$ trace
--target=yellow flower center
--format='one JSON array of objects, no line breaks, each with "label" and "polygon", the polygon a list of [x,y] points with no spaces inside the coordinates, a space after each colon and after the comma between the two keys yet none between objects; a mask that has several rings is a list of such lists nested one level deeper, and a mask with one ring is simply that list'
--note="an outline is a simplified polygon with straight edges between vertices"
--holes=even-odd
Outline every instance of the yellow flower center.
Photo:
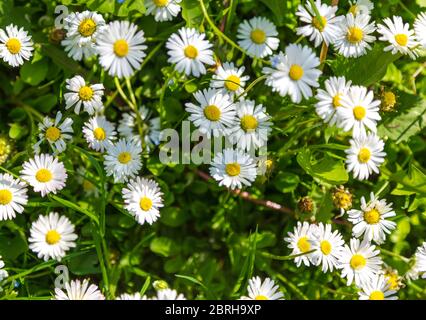
[{"label": "yellow flower center", "polygon": [[253,31],[252,29],[250,36],[252,41],[257,44],[262,44],[265,42],[266,38],[266,33],[262,30],[258,29],[254,29]]},{"label": "yellow flower center", "polygon": [[289,76],[292,80],[296,81],[301,79],[304,73],[303,69],[300,65],[296,64],[295,64],[290,67]]},{"label": "yellow flower center", "polygon": [[377,224],[380,220],[380,215],[379,211],[375,208],[373,208],[373,209],[366,212],[364,212],[364,220],[369,224]]},{"label": "yellow flower center", "polygon": [[221,115],[221,111],[220,110],[217,106],[213,105],[210,105],[204,108],[204,114],[207,119],[211,121],[216,121],[220,120]]},{"label": "yellow flower center", "polygon": [[397,290],[399,287],[399,278],[397,274],[395,273],[389,273],[385,275],[387,279],[387,283],[389,284],[389,289],[393,290]]},{"label": "yellow flower center", "polygon": [[147,211],[151,209],[152,207],[152,200],[147,197],[144,197],[140,199],[140,207],[143,211]]},{"label": "yellow flower center", "polygon": [[363,38],[363,30],[357,27],[351,27],[348,29],[347,36],[347,40],[352,43],[355,44],[359,43]]},{"label": "yellow flower center", "polygon": [[362,163],[366,163],[370,160],[371,156],[371,151],[367,148],[361,148],[358,154],[358,160]]},{"label": "yellow flower center", "polygon": [[311,246],[310,242],[309,241],[308,237],[304,236],[306,237],[302,237],[298,240],[297,245],[299,249],[302,253],[305,253],[309,251]]},{"label": "yellow flower center", "polygon": [[356,120],[362,120],[366,115],[366,109],[364,107],[360,106],[356,106],[353,110],[353,114]]},{"label": "yellow flower center", "polygon": [[225,86],[228,90],[233,91],[235,91],[239,89],[240,85],[240,79],[238,76],[234,75],[230,75],[226,80],[225,82]]},{"label": "yellow flower center", "polygon": [[356,255],[353,255],[350,261],[350,266],[355,270],[360,270],[364,268],[366,264],[366,260],[363,256],[359,254],[354,254]]},{"label": "yellow flower center", "polygon": [[197,48],[191,45],[189,45],[184,49],[184,53],[186,57],[190,59],[194,59],[198,56],[198,52]]},{"label": "yellow flower center", "polygon": [[369,297],[369,300],[384,300],[385,296],[384,298],[384,293],[380,291],[375,291],[371,292],[371,293]]},{"label": "yellow flower center", "polygon": [[321,20],[320,21],[317,17],[313,17],[312,22],[313,26],[321,32],[322,32],[327,24],[327,21],[325,17],[321,16]]},{"label": "yellow flower center", "polygon": [[84,86],[79,89],[79,95],[80,99],[84,101],[88,101],[92,99],[93,95],[94,92],[92,88],[88,86]]},{"label": "yellow flower center", "polygon": [[84,20],[80,23],[80,24],[78,28],[79,33],[83,36],[85,37],[89,37],[90,36],[95,32],[96,28],[96,24],[93,19],[89,18]]},{"label": "yellow flower center", "polygon": [[395,38],[394,36],[396,42],[401,46],[406,46],[408,42],[408,38],[406,34],[397,34],[396,36],[395,34]]},{"label": "yellow flower center", "polygon": [[321,252],[325,255],[329,255],[331,253],[332,249],[331,243],[329,241],[325,240],[323,240],[322,242],[321,240],[320,246]]},{"label": "yellow flower center", "polygon": [[262,295],[257,295],[255,298],[255,300],[269,300],[266,296]]},{"label": "yellow flower center", "polygon": [[168,4],[168,0],[153,0],[153,3],[158,7],[163,7],[167,5]]},{"label": "yellow flower center", "polygon": [[341,96],[340,94],[336,94],[333,98],[332,103],[333,103],[333,107],[336,108],[341,106]]},{"label": "yellow flower center", "polygon": [[132,158],[130,153],[128,152],[123,152],[118,155],[118,161],[122,164],[126,164],[131,161]]},{"label": "yellow flower center", "polygon": [[232,177],[235,176],[239,175],[241,170],[240,165],[237,163],[228,163],[230,164],[226,164],[225,170],[228,175]]},{"label": "yellow flower center", "polygon": [[94,189],[94,187],[93,183],[92,183],[88,180],[84,179],[82,184],[83,186],[83,188],[85,191],[89,191]]},{"label": "yellow flower center", "polygon": [[256,118],[252,115],[244,115],[241,119],[241,121],[240,121],[242,129],[247,132],[253,131],[257,128],[258,124],[258,122]]},{"label": "yellow flower center", "polygon": [[95,138],[100,141],[104,141],[106,138],[106,134],[104,129],[99,127],[97,128],[93,131],[93,133]]},{"label": "yellow flower center", "polygon": [[385,107],[389,108],[393,108],[396,103],[396,97],[394,93],[390,91],[383,93],[383,98],[382,103]]},{"label": "yellow flower center", "polygon": [[51,230],[47,232],[45,239],[48,244],[51,245],[57,244],[60,240],[61,239],[61,235],[55,230]]},{"label": "yellow flower center", "polygon": [[121,58],[127,56],[127,55],[129,51],[129,46],[126,40],[122,39],[119,39],[114,43],[113,50],[116,55],[117,56]]},{"label": "yellow flower center", "polygon": [[17,54],[20,52],[21,46],[21,42],[16,38],[10,38],[6,43],[6,47],[11,54]]},{"label": "yellow flower center", "polygon": [[45,137],[49,140],[54,142],[58,140],[60,138],[61,134],[61,130],[55,127],[50,127],[46,130],[45,135]]},{"label": "yellow flower center", "polygon": [[41,169],[37,171],[36,176],[35,176],[37,181],[41,183],[46,183],[52,180],[53,176],[51,172],[47,169]]},{"label": "yellow flower center", "polygon": [[3,189],[1,190],[0,191],[0,205],[7,205],[11,202],[13,197],[12,193],[8,190],[7,189]]},{"label": "yellow flower center", "polygon": [[351,6],[348,12],[354,14],[352,15],[356,16],[358,12],[358,6],[355,4]]}]

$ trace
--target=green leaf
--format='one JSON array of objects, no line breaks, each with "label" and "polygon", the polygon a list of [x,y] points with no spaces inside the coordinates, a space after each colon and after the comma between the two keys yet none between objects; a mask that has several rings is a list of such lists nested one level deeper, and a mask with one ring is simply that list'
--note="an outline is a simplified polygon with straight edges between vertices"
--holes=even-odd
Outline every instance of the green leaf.
[{"label": "green leaf", "polygon": [[87,215],[87,216],[98,224],[99,224],[99,220],[98,217],[91,212],[85,209],[81,208],[82,207],[78,205],[73,203],[73,202],[63,199],[55,195],[49,195],[49,198],[62,205],[73,210],[84,214]]},{"label": "green leaf", "polygon": [[87,73],[85,69],[81,67],[79,63],[68,57],[65,51],[53,45],[49,44],[47,45],[43,45],[42,50],[44,54],[52,59],[53,63],[62,69],[73,75],[78,74],[84,77]]},{"label": "green leaf", "polygon": [[144,0],[134,0],[132,1],[126,1],[122,3],[118,10],[117,15],[117,16],[124,17],[128,16],[132,11],[136,11],[142,14],[145,13],[146,9],[144,5]]},{"label": "green leaf", "polygon": [[410,220],[408,217],[404,217],[398,221],[397,224],[396,230],[392,232],[390,236],[390,240],[394,243],[400,242],[404,240],[410,232],[411,227],[410,224]]},{"label": "green leaf", "polygon": [[37,98],[27,102],[36,109],[44,113],[49,113],[57,104],[58,100],[56,95],[52,94],[48,94]]},{"label": "green leaf", "polygon": [[161,212],[161,222],[171,227],[177,227],[183,224],[188,219],[188,215],[186,210],[181,210],[180,208],[176,207],[165,207]]},{"label": "green leaf", "polygon": [[153,239],[150,244],[150,250],[155,253],[162,256],[167,257],[174,255],[176,255],[180,250],[180,248],[178,244],[170,238],[164,237],[158,237],[154,239]]},{"label": "green leaf", "polygon": [[185,21],[186,21],[188,26],[199,27],[201,23],[203,15],[198,0],[183,0],[180,4],[182,8],[182,16]]},{"label": "green leaf", "polygon": [[426,176],[416,165],[411,165],[408,171],[409,172],[401,171],[391,175],[389,179],[398,183],[396,187],[392,192],[392,194],[397,195],[404,195],[419,194],[426,195]]},{"label": "green leaf", "polygon": [[31,85],[35,86],[39,84],[46,78],[48,70],[48,65],[46,59],[33,63],[26,63],[21,67],[20,72],[23,81]]},{"label": "green leaf", "polygon": [[285,6],[282,0],[261,0],[261,2],[265,4],[271,11],[274,15],[276,24],[281,27],[284,23],[285,12],[284,11]]},{"label": "green leaf", "polygon": [[9,132],[9,136],[10,138],[18,140],[20,138],[27,132],[27,129],[19,124],[17,123],[13,123],[10,128]]},{"label": "green leaf", "polygon": [[[101,13],[114,13],[115,8],[116,0],[92,0],[87,3],[87,7],[92,10],[95,11],[97,11]],[[125,2],[130,1],[128,0]],[[117,4],[118,6],[118,1]]]},{"label": "green leaf", "polygon": [[287,172],[281,172],[275,177],[274,182],[274,186],[275,186],[277,190],[281,191],[283,193],[289,193],[295,190],[299,184],[300,180],[299,176],[293,173]]},{"label": "green leaf", "polygon": [[7,236],[1,236],[0,239],[0,252],[3,259],[14,260],[20,255],[28,250],[28,246],[24,239],[23,240],[21,236],[17,235],[13,237]]}]

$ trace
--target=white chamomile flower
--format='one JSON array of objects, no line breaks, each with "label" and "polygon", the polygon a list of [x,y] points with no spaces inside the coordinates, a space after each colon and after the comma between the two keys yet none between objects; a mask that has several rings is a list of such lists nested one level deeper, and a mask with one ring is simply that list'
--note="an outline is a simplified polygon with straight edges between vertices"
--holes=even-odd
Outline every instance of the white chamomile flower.
[{"label": "white chamomile flower", "polygon": [[419,13],[414,23],[414,27],[416,38],[417,40],[424,49],[426,49],[426,12]]},{"label": "white chamomile flower", "polygon": [[247,100],[242,100],[236,104],[238,125],[236,125],[231,130],[230,140],[233,144],[237,144],[237,147],[243,150],[257,149],[267,144],[268,134],[272,131],[271,126],[270,117],[266,112],[266,108],[260,104],[256,106],[255,101]]},{"label": "white chamomile flower", "polygon": [[182,0],[146,0],[144,4],[146,8],[146,15],[154,15],[155,21],[160,22],[167,21],[171,20],[179,14],[181,7],[179,4]]},{"label": "white chamomile flower", "polygon": [[18,179],[14,179],[13,175],[7,174],[0,174],[0,221],[5,220],[10,220],[15,218],[17,213],[21,214],[24,210],[24,206],[27,204],[28,200],[26,184],[22,181]]},{"label": "white chamomile flower", "polygon": [[67,174],[63,163],[49,154],[41,154],[23,163],[20,173],[22,179],[32,186],[35,192],[40,192],[42,197],[43,197],[50,193],[56,193],[64,188],[67,177]]},{"label": "white chamomile flower", "polygon": [[106,29],[98,36],[96,48],[100,56],[99,61],[103,68],[108,71],[109,76],[117,76],[118,78],[129,77],[133,75],[135,71],[139,70],[143,59],[146,55],[144,51],[147,47],[144,43],[145,41],[144,33],[142,30],[138,30],[136,25],[127,21],[113,21],[108,24]]},{"label": "white chamomile flower", "polygon": [[231,189],[241,188],[243,185],[250,186],[257,176],[257,171],[256,164],[252,157],[240,150],[235,150],[228,148],[223,150],[223,152],[218,152],[214,158],[210,168],[210,174],[215,180],[219,182],[219,186],[223,185]]},{"label": "white chamomile flower", "polygon": [[29,247],[33,252],[37,253],[38,258],[43,259],[47,262],[50,258],[59,261],[64,257],[69,249],[76,246],[75,240],[79,237],[74,233],[75,227],[67,217],[61,216],[55,212],[51,212],[46,216],[40,215],[38,219],[34,222],[33,222],[30,230]]},{"label": "white chamomile flower", "polygon": [[79,280],[73,280],[70,282],[65,284],[65,291],[59,288],[55,288],[55,296],[53,300],[105,300],[105,298],[96,285],[92,284],[89,285],[89,281],[85,278],[82,282]]},{"label": "white chamomile flower", "polygon": [[272,68],[268,67],[263,68],[263,73],[268,76],[265,83],[267,85],[272,87],[272,91],[276,91],[282,96],[290,95],[291,100],[295,103],[300,103],[303,97],[306,99],[313,95],[311,87],[319,87],[318,79],[322,72],[316,68],[320,65],[320,61],[311,48],[297,44],[290,44],[285,51],[285,55],[281,52],[271,58]]},{"label": "white chamomile flower", "polygon": [[336,230],[332,232],[331,224],[326,224],[320,223],[317,227],[315,232],[313,233],[314,237],[312,249],[316,251],[311,254],[311,260],[314,265],[318,265],[322,264],[322,270],[324,273],[329,271],[332,272],[334,268],[338,269],[338,262],[342,249],[343,251],[344,241],[341,234]]},{"label": "white chamomile flower", "polygon": [[339,261],[339,267],[341,270],[341,278],[347,278],[347,284],[349,287],[354,281],[357,287],[361,286],[361,284],[371,281],[381,270],[382,261],[379,255],[379,250],[375,250],[376,247],[367,241],[360,242],[360,239],[350,239],[350,246],[346,244],[341,253]]},{"label": "white chamomile flower", "polygon": [[200,33],[194,28],[188,28],[182,27],[178,32],[171,35],[166,44],[168,51],[169,58],[167,62],[175,64],[175,69],[179,72],[184,72],[187,76],[191,75],[198,77],[201,75],[206,74],[206,69],[205,65],[214,65],[215,63],[213,56],[212,45],[209,41],[205,39],[205,33]]},{"label": "white chamomile flower", "polygon": [[157,220],[160,215],[159,208],[163,207],[163,200],[162,198],[163,194],[157,182],[153,180],[138,177],[134,180],[130,181],[126,187],[122,189],[122,193],[125,203],[124,208],[130,212],[136,219],[138,223],[142,225],[146,222],[151,225]]},{"label": "white chamomile flower", "polygon": [[339,115],[337,109],[342,106],[341,103],[341,99],[347,94],[349,89],[351,85],[351,81],[346,81],[345,77],[331,77],[324,82],[325,90],[322,89],[318,89],[316,99],[319,101],[315,104],[316,112],[321,119],[326,123],[332,126],[339,123]]},{"label": "white chamomile flower", "polygon": [[108,121],[105,116],[96,116],[88,120],[85,124],[84,122],[83,133],[90,148],[97,151],[104,152],[108,147],[112,145],[116,137],[116,133],[114,128],[114,124]]},{"label": "white chamomile flower", "polygon": [[[5,265],[3,259],[2,261],[2,256],[0,256],[0,282],[4,280],[4,279],[8,277],[8,273],[5,269],[4,271],[3,269]],[[1,292],[1,287],[0,290]]]},{"label": "white chamomile flower", "polygon": [[197,101],[198,105],[191,103],[186,103],[186,111],[191,114],[188,119],[196,126],[201,133],[205,134],[210,138],[212,133],[216,137],[225,135],[226,131],[234,125],[236,112],[234,103],[232,101],[230,96],[221,92],[221,91],[214,89],[203,89],[205,90],[200,90],[194,93],[194,97]]},{"label": "white chamomile flower", "polygon": [[346,170],[353,173],[354,178],[361,180],[368,179],[372,172],[379,173],[379,167],[384,161],[386,154],[384,151],[384,142],[376,135],[371,133],[367,135],[363,134],[350,140],[351,147],[345,151],[346,155],[346,163],[347,167]]},{"label": "white chamomile flower", "polygon": [[412,59],[416,58],[418,54],[416,48],[419,44],[416,40],[416,38],[414,34],[414,30],[410,29],[410,25],[408,23],[404,23],[400,16],[394,16],[391,18],[385,18],[383,21],[384,24],[379,24],[377,30],[382,36],[378,39],[389,43],[389,45],[383,49],[386,51],[391,51],[392,54],[400,53],[404,55],[409,55]]},{"label": "white chamomile flower", "polygon": [[355,16],[359,14],[361,14],[370,15],[372,10],[374,9],[374,3],[369,0],[354,0],[350,1],[351,6],[349,10],[349,13],[351,13]]},{"label": "white chamomile flower", "polygon": [[342,22],[338,33],[334,43],[336,50],[345,57],[359,57],[366,54],[371,48],[370,44],[377,39],[371,35],[376,30],[374,22],[370,23],[371,16],[364,14],[358,14],[355,16],[351,13],[349,13]]},{"label": "white chamomile flower", "polygon": [[122,294],[115,299],[117,300],[148,300],[146,296],[141,296],[139,292],[132,294],[128,294],[126,293]]},{"label": "white chamomile flower", "polygon": [[239,25],[237,37],[238,39],[238,44],[246,51],[249,56],[259,58],[263,58],[272,54],[279,46],[279,42],[278,33],[274,24],[265,17],[254,17],[249,20],[245,20]]},{"label": "white chamomile flower", "polygon": [[103,84],[86,84],[85,80],[80,76],[78,75],[66,80],[66,87],[70,92],[65,93],[64,95],[66,106],[65,108],[68,109],[74,106],[74,112],[78,115],[80,112],[81,107],[83,104],[84,111],[91,115],[103,109],[102,99],[104,92],[104,88]]},{"label": "white chamomile flower", "polygon": [[101,15],[95,12],[86,11],[69,14],[65,19],[64,29],[66,30],[66,38],[61,43],[65,48],[65,50],[72,59],[79,61],[85,58],[89,58],[96,55],[96,51],[95,44],[98,36],[105,28],[105,21]]},{"label": "white chamomile flower", "polygon": [[303,254],[295,258],[295,262],[298,268],[302,263],[306,266],[310,266],[312,253],[308,254],[304,254],[310,251],[313,250],[313,246],[316,235],[315,236],[317,226],[312,225],[305,221],[303,224],[299,221],[295,227],[293,232],[288,232],[288,237],[284,238],[285,241],[288,242],[288,248],[292,249],[291,255]]},{"label": "white chamomile flower", "polygon": [[25,60],[29,60],[32,55],[33,47],[33,43],[30,36],[27,31],[22,28],[18,29],[18,27],[12,24],[7,26],[6,25],[6,30],[0,29],[0,58],[2,58],[4,62],[8,63],[11,67],[17,67],[23,64]]},{"label": "white chamomile flower", "polygon": [[340,127],[345,131],[353,130],[353,136],[358,136],[361,134],[366,133],[366,127],[373,132],[376,132],[377,121],[382,120],[379,114],[380,100],[374,100],[374,92],[366,89],[368,88],[361,86],[351,86],[346,95],[342,96],[340,101],[341,105],[337,110],[340,121],[339,122]]},{"label": "white chamomile flower", "polygon": [[212,76],[212,80],[210,86],[213,88],[221,89],[224,94],[226,93],[232,96],[237,96],[241,95],[244,91],[245,83],[249,80],[249,76],[242,76],[245,70],[244,66],[238,68],[232,63],[225,62],[216,69],[216,74]]},{"label": "white chamomile flower", "polygon": [[70,141],[72,139],[73,127],[72,129],[73,120],[70,118],[65,118],[61,124],[62,117],[62,113],[58,111],[54,120],[46,116],[40,124],[39,122],[39,140],[33,147],[36,153],[40,153],[40,144],[47,140],[49,144],[52,148],[54,150],[54,154],[59,154],[66,150],[66,140]]},{"label": "white chamomile flower", "polygon": [[249,283],[247,288],[248,296],[244,296],[239,299],[242,300],[283,300],[284,294],[279,290],[279,286],[275,284],[275,282],[269,278],[266,278],[263,282],[260,277],[257,276],[249,279]]},{"label": "white chamomile flower", "polygon": [[352,209],[347,212],[349,216],[348,220],[354,224],[352,231],[354,236],[358,238],[363,235],[367,241],[373,241],[379,244],[383,243],[386,238],[386,234],[390,234],[391,231],[396,228],[396,223],[392,221],[388,221],[387,219],[396,215],[392,208],[392,203],[388,204],[387,205],[386,200],[380,200],[375,197],[374,193],[370,193],[370,201],[368,204],[365,198],[361,196],[361,210]]},{"label": "white chamomile flower", "polygon": [[104,164],[107,175],[108,176],[114,175],[114,183],[122,182],[126,182],[129,178],[133,178],[142,167],[141,156],[141,147],[138,143],[133,141],[129,141],[125,139],[121,139],[116,143],[107,147],[106,152],[107,152],[104,158]]},{"label": "white chamomile flower", "polygon": [[152,300],[186,300],[185,296],[183,294],[179,294],[177,291],[172,289],[167,288],[165,289],[161,289],[157,291],[157,296],[153,297]]},{"label": "white chamomile flower", "polygon": [[425,279],[426,279],[426,242],[423,242],[423,244],[417,248],[417,249],[414,256],[414,262],[412,266],[408,272],[405,275],[406,278],[411,280],[415,280],[419,279],[420,276]]},{"label": "white chamomile flower", "polygon": [[321,17],[321,22],[316,16],[316,14],[309,1],[306,2],[305,6],[299,4],[296,14],[305,25],[297,28],[297,35],[302,35],[309,38],[309,40],[314,42],[315,47],[317,47],[324,41],[328,45],[334,42],[335,39],[339,30],[339,25],[344,17],[342,16],[336,16],[337,6],[330,6],[321,3],[321,0],[316,0],[315,3]]},{"label": "white chamomile flower", "polygon": [[[143,128],[144,137],[144,141],[147,146],[148,151],[150,147],[159,145],[161,137],[161,125],[160,118],[158,117],[151,118],[152,113],[149,109],[144,106],[141,106],[138,111]],[[123,114],[119,122],[118,129],[120,136],[125,138],[129,140],[133,140],[139,143],[141,142],[140,134],[138,128],[138,124],[136,112],[132,112]]]},{"label": "white chamomile flower", "polygon": [[359,294],[359,300],[397,300],[398,297],[394,295],[396,291],[389,288],[390,286],[386,278],[382,275],[375,275],[373,278],[366,282],[361,285],[361,291],[357,294]]}]

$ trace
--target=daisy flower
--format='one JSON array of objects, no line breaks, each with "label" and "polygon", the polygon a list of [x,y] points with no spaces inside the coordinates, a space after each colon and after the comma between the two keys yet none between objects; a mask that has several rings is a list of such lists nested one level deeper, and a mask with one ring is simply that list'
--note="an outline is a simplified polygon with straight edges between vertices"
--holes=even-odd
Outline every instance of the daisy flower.
[{"label": "daisy flower", "polygon": [[221,91],[214,89],[203,89],[205,90],[200,90],[194,93],[194,97],[197,101],[198,105],[191,103],[186,103],[186,111],[191,114],[188,119],[198,128],[201,133],[205,134],[210,138],[212,133],[216,137],[226,134],[224,133],[234,125],[236,112],[235,107],[229,95],[221,93]]},{"label": "daisy flower", "polygon": [[273,53],[279,46],[279,42],[278,33],[274,24],[265,17],[254,17],[249,20],[245,20],[239,25],[237,37],[239,46],[245,50],[250,57],[263,58]]},{"label": "daisy flower", "polygon": [[23,169],[20,172],[22,179],[32,186],[35,192],[40,192],[42,197],[43,197],[50,193],[56,193],[64,188],[67,177],[67,174],[64,166],[62,162],[58,161],[58,159],[48,154],[40,154],[22,164]]},{"label": "daisy flower", "polygon": [[8,277],[8,273],[5,269],[4,271],[3,269],[5,265],[2,259],[2,256],[0,256],[0,282],[4,280],[4,279]]},{"label": "daisy flower", "polygon": [[242,76],[245,70],[244,66],[238,68],[232,63],[225,62],[216,69],[216,74],[212,76],[212,80],[210,84],[212,88],[222,89],[222,94],[228,94],[232,96],[237,96],[241,95],[244,91],[245,83],[249,80],[249,76]]},{"label": "daisy flower", "polygon": [[126,182],[129,178],[133,178],[142,167],[141,156],[141,152],[142,152],[140,144],[133,141],[129,141],[125,139],[121,139],[116,143],[107,147],[106,151],[107,153],[104,157],[104,164],[107,175],[108,176],[114,175],[114,183],[122,182]]},{"label": "daisy flower", "polygon": [[312,253],[308,254],[304,254],[312,250],[313,250],[313,245],[316,238],[317,226],[315,225],[311,225],[306,221],[302,224],[299,220],[295,227],[293,232],[288,232],[288,237],[284,238],[285,241],[288,242],[288,248],[292,249],[291,255],[303,254],[305,255],[302,255],[295,258],[295,262],[298,268],[302,263],[306,266],[309,266],[311,262]]},{"label": "daisy flower", "polygon": [[418,54],[415,49],[419,44],[416,40],[414,33],[414,31],[410,29],[410,25],[408,23],[404,23],[400,16],[394,16],[391,18],[385,18],[383,21],[384,24],[379,24],[377,30],[381,35],[379,40],[390,43],[385,49],[384,47],[384,51],[391,51],[392,54],[400,53],[404,55],[409,55],[412,59],[416,58]]},{"label": "daisy flower", "polygon": [[0,174],[0,221],[5,220],[10,220],[15,218],[17,213],[21,214],[24,210],[24,206],[27,204],[28,200],[26,184],[18,179],[14,179],[12,175],[5,173],[7,174]]},{"label": "daisy flower", "polygon": [[142,30],[138,31],[137,26],[129,21],[114,21],[109,23],[106,29],[98,36],[96,48],[100,56],[99,61],[100,63],[110,76],[117,76],[118,78],[129,77],[133,75],[135,71],[139,70],[142,60],[146,55],[144,51],[147,47],[144,43],[145,41],[144,33]]},{"label": "daisy flower", "polygon": [[362,284],[370,281],[380,272],[382,261],[379,255],[379,250],[375,250],[376,247],[367,241],[360,242],[360,240],[352,238],[350,241],[350,246],[346,244],[341,253],[338,266],[341,270],[341,278],[347,278],[347,284],[349,287],[354,281],[358,288]]},{"label": "daisy flower", "polygon": [[426,242],[423,242],[423,244],[417,248],[416,252],[414,256],[414,263],[411,268],[406,274],[405,277],[408,279],[413,280],[417,280],[420,276],[424,279],[426,279]]},{"label": "daisy flower", "polygon": [[[149,109],[144,106],[141,106],[138,111],[140,117],[142,121],[142,130],[144,134],[144,141],[148,149],[153,146],[159,145],[161,136],[161,125],[160,118],[158,117],[151,118],[152,113]],[[136,113],[132,111],[132,112],[123,114],[119,122],[118,129],[120,136],[125,138],[129,140],[133,140],[140,144],[141,142],[140,134],[138,130],[137,121],[137,117]]]},{"label": "daisy flower", "polygon": [[210,168],[210,174],[215,180],[219,182],[219,186],[223,185],[231,189],[241,188],[243,185],[250,186],[257,176],[256,163],[250,155],[246,154],[240,150],[235,150],[228,148],[220,152],[218,152],[214,158]]},{"label": "daisy flower", "polygon": [[85,111],[90,115],[91,115],[102,110],[103,106],[102,99],[104,92],[104,88],[103,84],[95,84],[91,85],[86,83],[84,79],[78,75],[70,79],[66,79],[66,87],[70,92],[65,93],[64,95],[66,106],[65,108],[68,109],[74,106],[74,112],[79,115],[82,104]]},{"label": "daisy flower", "polygon": [[423,48],[426,48],[426,12],[419,13],[414,23],[414,28],[417,41],[420,43]]},{"label": "daisy flower", "polygon": [[389,285],[389,289],[391,290],[395,290],[396,291],[405,286],[403,282],[403,279],[399,274],[397,270],[390,267],[386,265],[384,265],[384,269],[383,274],[386,280]]},{"label": "daisy flower", "polygon": [[55,212],[51,212],[46,216],[40,215],[38,219],[34,222],[33,222],[30,230],[29,247],[33,252],[37,253],[38,258],[43,259],[46,261],[51,258],[60,261],[65,256],[67,251],[76,246],[75,240],[79,237],[74,233],[75,227],[67,217],[61,216]]},{"label": "daisy flower", "polygon": [[65,118],[61,124],[62,117],[62,113],[58,111],[54,120],[46,116],[40,124],[39,122],[39,140],[33,147],[36,153],[40,153],[40,144],[47,140],[49,144],[54,151],[54,154],[59,154],[66,150],[66,140],[72,140],[73,127],[72,129],[73,120],[70,118]]},{"label": "daisy flower", "polygon": [[247,100],[243,100],[236,104],[238,126],[237,125],[230,131],[232,132],[229,138],[232,143],[237,145],[238,148],[245,150],[257,149],[267,144],[268,134],[272,131],[271,126],[270,117],[266,112],[266,108],[261,105],[255,105],[255,101]]},{"label": "daisy flower", "polygon": [[386,279],[383,275],[375,275],[373,278],[366,282],[361,285],[361,291],[357,294],[359,294],[359,300],[396,300],[399,298],[393,295],[397,292],[390,289],[389,284]]},{"label": "daisy flower", "polygon": [[353,137],[366,133],[366,127],[372,131],[376,132],[377,121],[382,120],[379,114],[380,104],[381,104],[380,100],[374,100],[374,96],[373,91],[369,91],[366,87],[360,86],[351,86],[346,95],[342,96],[341,101],[341,106],[343,107],[337,109],[338,115],[340,119],[340,127],[342,127],[344,131],[348,131],[353,130]]},{"label": "daisy flower", "polygon": [[206,74],[206,69],[205,65],[214,65],[215,63],[213,57],[212,44],[207,40],[205,40],[205,33],[200,33],[194,28],[188,28],[182,27],[178,32],[171,35],[166,44],[168,51],[169,58],[167,62],[175,64],[175,69],[179,72],[184,72],[187,76],[191,75],[198,77],[201,75]]},{"label": "daisy flower", "polygon": [[350,191],[342,186],[343,185],[340,186],[335,188],[332,194],[333,203],[336,208],[340,210],[340,216],[343,216],[344,213],[351,208],[352,204],[352,195]]},{"label": "daisy flower", "polygon": [[281,52],[271,58],[272,68],[268,67],[263,68],[263,73],[268,76],[265,83],[267,85],[272,87],[272,91],[276,91],[282,96],[290,95],[291,100],[295,103],[300,103],[302,100],[302,96],[306,99],[312,96],[312,91],[311,87],[319,87],[318,79],[322,72],[316,68],[320,65],[320,61],[311,48],[297,44],[290,44],[285,51],[285,55]]},{"label": "daisy flower", "polygon": [[371,35],[376,30],[374,22],[370,23],[371,16],[364,14],[358,14],[355,16],[351,13],[349,13],[342,22],[334,42],[334,45],[337,51],[345,57],[359,57],[366,54],[371,48],[370,44],[377,39]]},{"label": "daisy flower", "polygon": [[157,220],[160,215],[159,208],[163,207],[163,200],[162,198],[163,194],[157,182],[153,180],[138,177],[134,180],[130,181],[126,187],[122,189],[122,193],[125,203],[124,208],[130,212],[136,219],[138,223],[142,225],[146,222],[150,225]]},{"label": "daisy flower", "polygon": [[325,273],[329,271],[332,272],[334,268],[338,269],[338,262],[342,249],[343,251],[344,241],[341,234],[336,230],[333,232],[331,228],[331,224],[327,224],[319,223],[316,229],[316,232],[313,233],[313,240],[312,249],[316,251],[311,254],[311,260],[313,264],[317,266],[322,264],[322,271]]},{"label": "daisy flower", "polygon": [[346,163],[347,167],[346,170],[353,173],[354,178],[361,180],[368,179],[372,172],[379,173],[379,167],[384,161],[386,154],[384,151],[384,142],[377,136],[373,133],[366,135],[361,135],[350,140],[351,147],[345,151],[346,155]]},{"label": "daisy flower", "polygon": [[153,297],[152,300],[186,300],[185,296],[183,294],[179,294],[176,290],[165,288],[167,289],[162,289],[157,291],[157,296]]},{"label": "daisy flower", "polygon": [[65,284],[65,291],[59,288],[55,288],[55,296],[53,300],[105,300],[105,298],[96,285],[92,284],[89,285],[89,281],[85,278],[82,282],[79,280],[73,280],[70,282]]},{"label": "daisy flower", "polygon": [[30,36],[27,31],[22,28],[18,29],[18,27],[12,24],[7,26],[6,25],[6,30],[0,29],[0,56],[4,62],[8,63],[11,67],[17,67],[23,64],[25,60],[29,60],[32,55],[33,47],[33,43]]},{"label": "daisy flower", "polygon": [[361,14],[370,15],[372,10],[374,9],[374,3],[369,0],[354,0],[350,1],[351,6],[349,10],[349,13],[351,13],[355,16],[359,14]]},{"label": "daisy flower", "polygon": [[275,284],[275,282],[269,278],[266,278],[263,282],[260,277],[257,276],[249,279],[249,283],[247,288],[248,296],[244,296],[239,300],[283,300],[284,294],[279,290],[279,286]]},{"label": "daisy flower", "polygon": [[383,243],[386,238],[386,234],[390,234],[391,231],[396,228],[396,223],[392,221],[388,221],[387,219],[396,215],[392,208],[392,203],[388,204],[387,205],[386,200],[380,200],[375,197],[374,193],[370,193],[370,201],[368,204],[365,198],[361,196],[361,210],[353,209],[348,211],[349,218],[347,219],[354,225],[352,230],[353,234],[357,238],[364,234],[364,239],[368,241],[373,241],[379,244]]},{"label": "daisy flower", "polygon": [[334,42],[335,39],[339,30],[339,25],[344,17],[340,16],[336,16],[337,6],[330,6],[321,3],[321,0],[316,0],[315,3],[321,18],[321,22],[316,16],[316,14],[309,1],[306,2],[305,6],[299,4],[296,14],[305,25],[296,29],[298,35],[302,35],[309,38],[309,40],[314,42],[314,46],[318,47],[323,41],[328,45]]},{"label": "daisy flower", "polygon": [[342,106],[341,104],[341,100],[348,92],[351,85],[351,81],[346,81],[345,77],[331,77],[324,82],[325,90],[321,89],[318,89],[316,97],[318,101],[315,106],[317,114],[323,121],[331,126],[339,123],[339,117],[337,111],[338,108]]},{"label": "daisy flower", "polygon": [[104,152],[107,148],[113,144],[113,142],[116,138],[116,134],[114,124],[108,121],[105,116],[96,116],[88,120],[88,122],[84,123],[83,129],[83,133],[88,144],[90,148],[97,151]]},{"label": "daisy flower", "polygon": [[64,29],[66,30],[66,38],[61,42],[62,46],[65,46],[65,50],[72,59],[79,61],[83,58],[89,58],[97,54],[95,45],[97,38],[102,31],[106,28],[105,21],[101,15],[95,12],[86,11],[69,14],[65,19]]},{"label": "daisy flower", "polygon": [[126,293],[122,294],[115,299],[117,300],[148,300],[148,298],[144,295],[145,296],[141,296],[139,292],[132,294],[128,294]]},{"label": "daisy flower", "polygon": [[171,20],[179,14],[181,7],[179,4],[182,0],[146,0],[144,4],[146,8],[146,14],[154,16],[155,21],[160,22],[167,21]]}]

